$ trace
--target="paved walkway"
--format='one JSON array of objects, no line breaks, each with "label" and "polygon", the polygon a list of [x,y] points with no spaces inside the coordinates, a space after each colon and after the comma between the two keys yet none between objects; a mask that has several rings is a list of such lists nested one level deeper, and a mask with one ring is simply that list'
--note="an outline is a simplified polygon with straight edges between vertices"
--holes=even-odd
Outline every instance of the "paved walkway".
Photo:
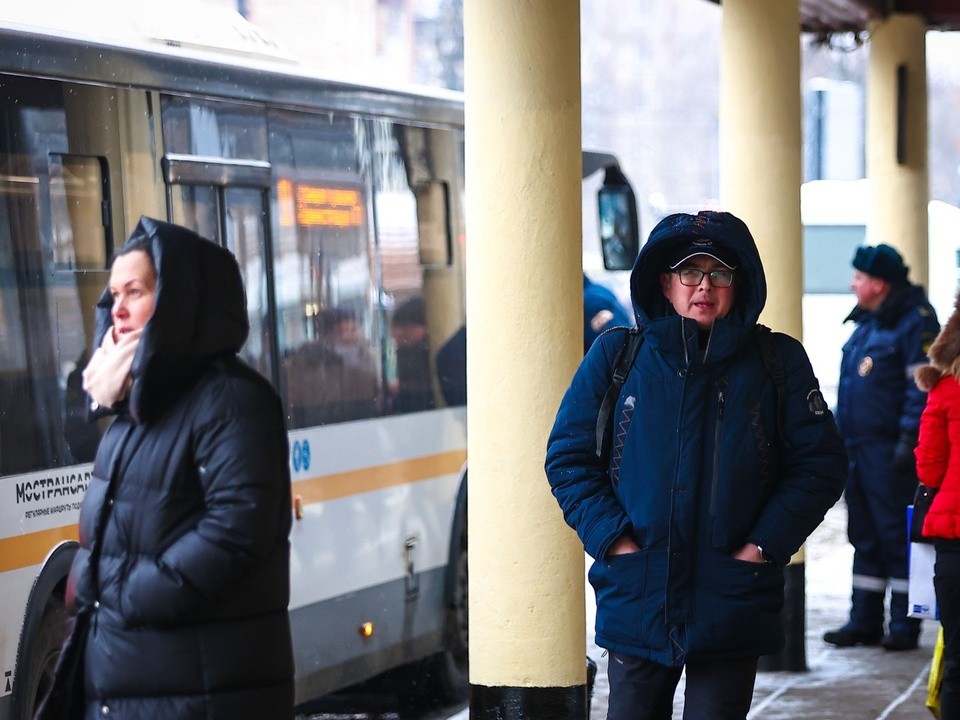
[{"label": "paved walkway", "polygon": [[[749,718],[769,720],[926,720],[933,717],[925,707],[926,689],[930,660],[938,625],[925,620],[919,650],[892,654],[878,647],[838,649],[821,641],[823,632],[845,623],[849,602],[852,550],[846,539],[846,510],[842,501],[828,513],[824,522],[808,541],[806,549],[806,651],[808,672],[760,672]],[[588,608],[588,654],[598,662],[599,671],[589,720],[603,720],[606,716],[606,658],[592,642],[592,608]],[[673,716],[678,720],[682,717],[683,683],[681,679]],[[588,601],[593,597],[588,588]]]}]

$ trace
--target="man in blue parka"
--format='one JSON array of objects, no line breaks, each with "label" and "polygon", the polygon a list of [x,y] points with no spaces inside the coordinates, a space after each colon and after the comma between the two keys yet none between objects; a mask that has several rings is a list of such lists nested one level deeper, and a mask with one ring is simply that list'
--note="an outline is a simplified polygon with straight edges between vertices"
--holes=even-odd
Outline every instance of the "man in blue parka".
[{"label": "man in blue parka", "polygon": [[782,649],[783,567],[841,495],[847,465],[842,443],[801,344],[787,335],[773,334],[785,374],[784,399],[778,403],[776,386],[760,354],[757,320],[766,300],[766,284],[758,250],[745,223],[727,212],[670,215],[654,228],[631,273],[631,294],[642,341],[615,407],[609,464],[602,464],[596,453],[596,419],[627,330],[608,330],[593,345],[577,371],[559,409],[547,446],[546,475],[567,520],[595,561],[588,575],[597,596],[596,641],[609,651],[609,720],[670,717],[675,689],[684,666],[687,678],[684,718],[745,718],[750,706],[759,656]]},{"label": "man in blue parka", "polygon": [[[911,284],[901,255],[888,244],[858,247],[854,257],[851,287],[858,303],[847,318],[857,325],[843,349],[838,394],[837,419],[851,460],[845,494],[848,513],[848,537],[854,548],[851,613],[847,624],[824,634],[824,641],[840,647],[881,644],[887,650],[907,650],[917,648],[921,620],[908,617],[906,507],[911,503],[917,484],[914,449],[926,396],[913,381],[913,368],[927,362],[926,352],[939,331],[939,322],[921,287]],[[888,632],[884,635],[885,595],[888,585],[891,592]]]}]

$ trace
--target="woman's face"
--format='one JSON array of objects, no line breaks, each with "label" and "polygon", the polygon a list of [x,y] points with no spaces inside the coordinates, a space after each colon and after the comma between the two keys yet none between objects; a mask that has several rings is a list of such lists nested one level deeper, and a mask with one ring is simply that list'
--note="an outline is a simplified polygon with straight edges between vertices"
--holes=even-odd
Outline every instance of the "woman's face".
[{"label": "woman's face", "polygon": [[153,314],[155,305],[156,277],[151,261],[147,253],[141,250],[135,250],[116,257],[112,267],[108,287],[113,300],[111,311],[113,322],[114,341],[118,341],[124,334],[142,329]]}]

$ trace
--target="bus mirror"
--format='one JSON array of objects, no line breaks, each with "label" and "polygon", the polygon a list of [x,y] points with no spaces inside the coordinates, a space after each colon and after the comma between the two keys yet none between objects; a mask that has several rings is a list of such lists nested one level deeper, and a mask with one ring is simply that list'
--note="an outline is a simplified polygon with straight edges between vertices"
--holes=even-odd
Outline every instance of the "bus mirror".
[{"label": "bus mirror", "polygon": [[631,270],[639,250],[639,226],[636,200],[632,189],[626,178],[617,166],[609,166],[606,171],[603,185],[598,192],[599,229],[604,267],[608,270]]}]

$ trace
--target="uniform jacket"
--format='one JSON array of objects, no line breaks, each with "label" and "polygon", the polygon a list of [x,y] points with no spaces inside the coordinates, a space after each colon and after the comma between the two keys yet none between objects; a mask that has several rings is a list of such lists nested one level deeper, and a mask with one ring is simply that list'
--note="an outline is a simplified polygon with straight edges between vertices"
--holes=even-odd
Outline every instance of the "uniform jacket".
[{"label": "uniform jacket", "polygon": [[953,364],[960,356],[960,298],[958,298],[957,309],[929,350],[930,364],[917,369],[916,380],[920,389],[929,392],[920,423],[919,441],[916,452],[918,478],[923,484],[938,489],[923,525],[923,536],[954,540],[960,539],[960,385],[951,371]]},{"label": "uniform jacket", "polygon": [[584,304],[584,352],[586,353],[595,340],[604,330],[618,326],[629,327],[633,325],[632,319],[626,309],[617,298],[615,294],[606,287],[592,281],[584,273],[583,278]]},{"label": "uniform jacket", "polygon": [[856,327],[843,349],[838,392],[837,420],[846,442],[854,445],[866,442],[882,442],[895,443],[902,434],[915,438],[926,397],[913,381],[913,369],[926,362],[926,350],[939,331],[939,322],[921,287],[908,284],[893,287],[885,302],[873,313],[857,307],[846,319],[855,321]]},{"label": "uniform jacket", "polygon": [[[787,336],[775,334],[786,370],[785,435],[790,447],[780,447],[776,423],[775,385],[765,370],[754,335],[767,290],[758,253],[748,229],[732,216],[709,214],[701,232],[736,250],[741,259],[735,305],[728,317],[716,320],[703,350],[696,323],[676,315],[663,297],[658,278],[669,246],[678,242],[672,226],[656,228],[638,257],[630,280],[637,323],[644,339],[616,405],[610,467],[602,467],[595,453],[595,422],[626,330],[603,333],[581,363],[562,402],[547,446],[547,478],[567,520],[595,561],[588,576],[597,594],[596,643],[608,649],[670,665],[680,665],[688,659],[753,656],[777,651],[782,645],[783,565],[841,495],[845,472],[845,454],[802,345]],[[762,564],[733,559],[730,555],[749,540],[761,546],[774,563]],[[632,554],[605,557],[610,546],[622,533],[631,533],[642,550]]]},{"label": "uniform jacket", "polygon": [[[281,402],[267,381],[235,357],[248,332],[243,286],[235,259],[228,252],[182,228],[143,218],[134,234],[148,235],[159,274],[155,310],[143,333],[132,367],[133,385],[128,399],[102,439],[80,515],[80,545],[69,578],[68,607],[93,612],[86,647],[87,718],[119,720],[253,719],[293,717],[293,666],[288,612],[289,578],[290,482]],[[97,308],[98,344],[110,326],[110,295],[105,292]]]}]

